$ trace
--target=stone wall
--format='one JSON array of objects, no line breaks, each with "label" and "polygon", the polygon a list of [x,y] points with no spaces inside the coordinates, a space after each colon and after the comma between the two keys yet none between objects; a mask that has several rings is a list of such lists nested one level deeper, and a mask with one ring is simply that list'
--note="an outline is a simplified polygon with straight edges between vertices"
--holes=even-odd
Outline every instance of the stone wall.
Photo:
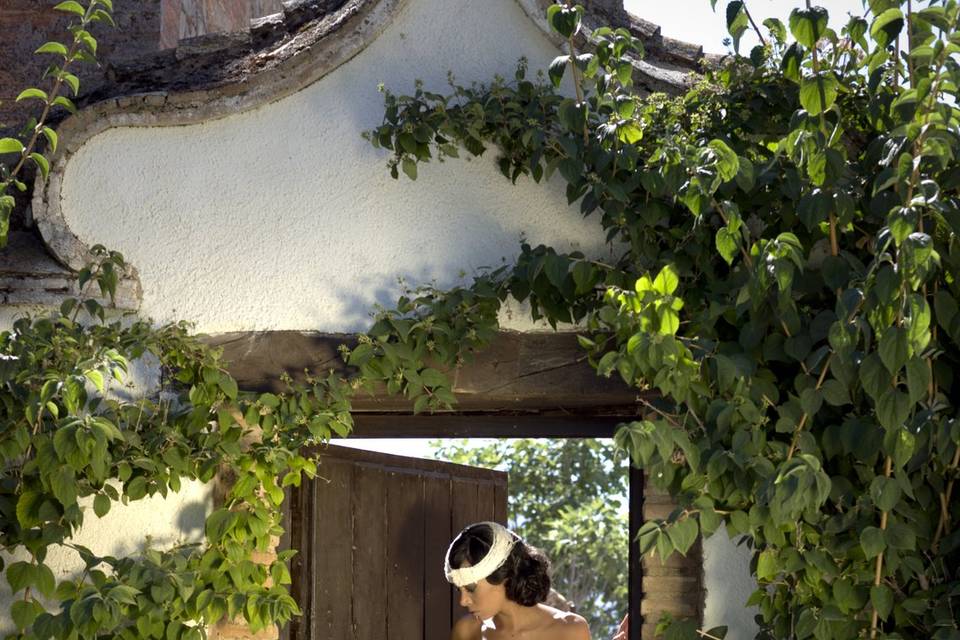
[{"label": "stone wall", "polygon": [[[177,45],[179,40],[213,33],[247,31],[251,20],[284,10],[280,0],[116,0],[114,17],[117,24],[116,30],[102,24],[94,25],[92,32],[99,41],[100,66],[82,65],[75,71],[81,80],[81,95],[95,94],[111,75],[110,68]],[[0,133],[9,134],[35,113],[36,103],[17,104],[14,99],[28,85],[47,89],[40,77],[52,57],[32,55],[37,48],[50,39],[66,40],[69,35],[65,30],[71,18],[66,14],[52,10],[54,0],[1,0],[0,5]]]},{"label": "stone wall", "polygon": [[[46,87],[40,80],[45,68],[52,60],[50,56],[37,56],[32,53],[45,42],[51,39],[65,40],[69,35],[65,28],[70,22],[69,15],[52,11],[53,0],[1,0],[0,5],[0,105],[0,132],[9,131],[12,127],[19,126],[35,111],[36,103],[18,104],[14,101],[20,91],[28,86]],[[128,59],[157,50],[160,46],[160,20],[162,0],[118,0],[115,4],[116,30],[98,23],[91,31],[99,41],[99,58],[103,61]],[[83,94],[93,92],[106,81],[105,66],[82,65],[77,69]]]},{"label": "stone wall", "polygon": [[163,48],[170,48],[176,46],[179,40],[211,33],[247,31],[250,20],[283,11],[281,0],[164,0],[160,42]]}]

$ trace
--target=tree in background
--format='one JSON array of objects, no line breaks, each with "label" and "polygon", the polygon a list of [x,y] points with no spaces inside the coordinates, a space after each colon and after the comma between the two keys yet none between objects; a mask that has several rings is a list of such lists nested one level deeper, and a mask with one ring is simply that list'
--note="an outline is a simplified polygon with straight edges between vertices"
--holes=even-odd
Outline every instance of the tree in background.
[{"label": "tree in background", "polygon": [[509,526],[528,541],[547,552],[553,566],[553,587],[576,606],[576,610],[589,621],[593,637],[611,637],[627,603],[627,569],[628,565],[627,516],[624,501],[627,495],[627,465],[617,455],[613,443],[590,439],[545,440],[541,439],[500,439],[488,444],[472,444],[467,440],[432,443],[436,457],[456,463],[503,470],[509,473]]}]

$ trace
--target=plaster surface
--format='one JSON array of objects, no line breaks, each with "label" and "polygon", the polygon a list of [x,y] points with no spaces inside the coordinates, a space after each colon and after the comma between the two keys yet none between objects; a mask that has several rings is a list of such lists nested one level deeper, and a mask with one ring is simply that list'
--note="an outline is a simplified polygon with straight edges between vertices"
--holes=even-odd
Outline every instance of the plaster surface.
[{"label": "plaster surface", "polygon": [[752,593],[758,588],[749,570],[751,555],[747,547],[737,545],[735,540],[731,540],[723,526],[703,542],[703,555],[706,596],[704,610],[704,630],[719,626],[728,626],[727,640],[748,640],[754,638],[759,629],[753,618],[760,611],[755,607],[746,608],[745,604]]},{"label": "plaster surface", "polygon": [[380,81],[396,92],[410,92],[419,77],[430,90],[444,91],[450,69],[461,83],[489,80],[498,73],[511,78],[519,57],[528,56],[531,69],[545,68],[558,52],[513,0],[477,3],[466,0],[412,0],[381,36],[356,57],[302,92],[261,108],[203,124],[178,127],[114,128],[92,138],[69,160],[64,177],[61,205],[70,228],[87,244],[101,243],[120,251],[138,269],[143,287],[142,314],[158,321],[190,319],[201,332],[284,329],[352,331],[366,327],[373,302],[390,303],[399,291],[395,281],[454,283],[457,272],[497,266],[517,255],[520,238],[608,258],[598,221],[568,206],[560,182],[538,185],[527,179],[513,185],[498,172],[493,149],[479,159],[435,162],[421,168],[419,180],[391,180],[384,165],[389,154],[371,147],[359,134],[382,121],[382,97],[376,89]]}]

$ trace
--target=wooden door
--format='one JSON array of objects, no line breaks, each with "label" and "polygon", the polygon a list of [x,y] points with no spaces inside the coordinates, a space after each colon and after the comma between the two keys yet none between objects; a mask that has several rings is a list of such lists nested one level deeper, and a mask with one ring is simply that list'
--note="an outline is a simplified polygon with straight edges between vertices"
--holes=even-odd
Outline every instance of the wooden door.
[{"label": "wooden door", "polygon": [[458,597],[443,576],[443,558],[451,537],[473,521],[492,520],[507,524],[507,474],[502,472],[333,446],[321,450],[318,477],[289,492],[286,530],[290,546],[300,551],[291,562],[292,593],[304,613],[283,631],[288,640],[383,640],[390,638],[409,640],[448,640],[453,622],[467,612],[459,607]]}]

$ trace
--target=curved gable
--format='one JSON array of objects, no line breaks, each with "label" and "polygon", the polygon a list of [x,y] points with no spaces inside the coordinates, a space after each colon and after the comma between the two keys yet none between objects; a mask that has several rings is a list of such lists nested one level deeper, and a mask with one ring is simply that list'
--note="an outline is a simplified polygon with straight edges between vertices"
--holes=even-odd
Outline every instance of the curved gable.
[{"label": "curved gable", "polygon": [[[370,147],[358,134],[379,124],[383,106],[377,83],[405,92],[420,78],[428,88],[443,92],[451,70],[462,83],[512,75],[519,57],[528,57],[531,69],[544,68],[559,51],[545,34],[540,0],[352,0],[331,13],[315,8],[322,3],[287,2],[289,11],[256,22],[250,34],[187,40],[172,54],[178,62],[160,79],[151,75],[149,60],[116,72],[113,91],[134,94],[103,100],[63,123],[64,153],[57,160],[50,181],[35,194],[34,212],[38,227],[52,251],[74,269],[84,264],[88,245],[99,243],[121,251],[137,269],[143,292],[141,312],[158,320],[190,319],[203,331],[319,328],[329,331],[354,330],[366,324],[369,306],[393,296],[396,277],[450,284],[450,274],[498,264],[515,256],[521,239],[600,253],[605,248],[595,222],[568,208],[558,185],[510,184],[497,172],[490,152],[481,159],[430,165],[416,182],[390,180],[384,168],[385,154]],[[646,63],[665,78],[683,82],[682,55],[662,55]],[[186,72],[193,67],[205,70],[200,76]]]}]

